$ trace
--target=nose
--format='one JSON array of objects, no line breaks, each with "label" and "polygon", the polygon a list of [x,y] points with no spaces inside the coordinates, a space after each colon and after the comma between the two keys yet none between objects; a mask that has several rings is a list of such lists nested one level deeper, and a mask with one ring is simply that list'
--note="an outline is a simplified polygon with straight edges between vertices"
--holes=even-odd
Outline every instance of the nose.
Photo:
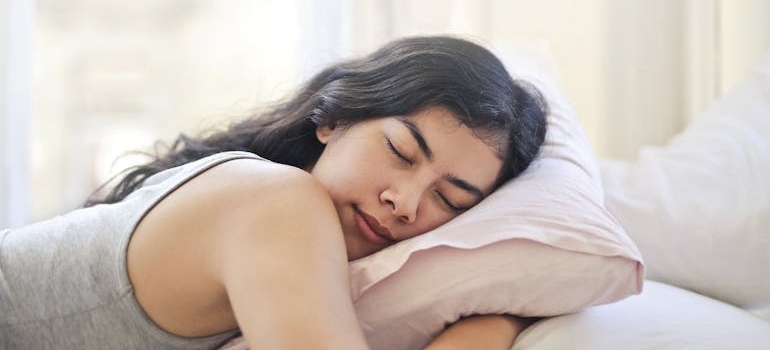
[{"label": "nose", "polygon": [[391,207],[391,212],[401,221],[405,223],[411,223],[415,222],[420,199],[420,195],[419,191],[411,190],[406,188],[398,189],[390,188],[383,191],[380,195],[380,200]]}]

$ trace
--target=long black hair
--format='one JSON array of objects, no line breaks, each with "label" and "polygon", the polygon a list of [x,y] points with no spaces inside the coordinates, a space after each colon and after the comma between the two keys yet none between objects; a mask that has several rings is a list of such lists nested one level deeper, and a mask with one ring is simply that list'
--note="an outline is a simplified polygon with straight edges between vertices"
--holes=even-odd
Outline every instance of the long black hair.
[{"label": "long black hair", "polygon": [[496,150],[504,165],[498,178],[497,186],[519,174],[536,158],[545,135],[547,107],[538,90],[524,81],[514,81],[496,56],[478,44],[452,36],[404,37],[389,43],[367,56],[334,64],[318,73],[291,98],[265,112],[256,114],[232,124],[226,130],[196,138],[180,134],[165,153],[156,155],[149,163],[130,169],[115,187],[103,198],[90,198],[84,206],[118,202],[143,184],[145,179],[158,172],[223,151],[245,151],[254,153],[272,161],[306,169],[318,159],[325,146],[316,139],[315,129],[320,126],[348,126],[364,120],[389,116],[407,116],[425,107],[440,106],[447,108],[478,137]]}]

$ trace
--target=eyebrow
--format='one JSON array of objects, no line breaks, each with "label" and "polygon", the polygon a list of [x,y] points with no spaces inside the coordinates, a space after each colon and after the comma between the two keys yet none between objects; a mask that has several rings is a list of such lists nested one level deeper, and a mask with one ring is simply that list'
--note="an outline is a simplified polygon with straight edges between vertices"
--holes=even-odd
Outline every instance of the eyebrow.
[{"label": "eyebrow", "polygon": [[477,187],[469,183],[450,174],[445,177],[445,179],[454,185],[468,192],[474,196],[479,200],[483,199],[484,195],[482,191]]},{"label": "eyebrow", "polygon": [[[433,153],[422,133],[418,126],[408,119],[397,118],[408,130],[417,143],[421,151],[428,161],[432,161]],[[484,194],[479,187],[473,185],[466,181],[459,178],[452,174],[448,174],[444,178],[455,186],[471,194],[480,200],[484,198]]]}]

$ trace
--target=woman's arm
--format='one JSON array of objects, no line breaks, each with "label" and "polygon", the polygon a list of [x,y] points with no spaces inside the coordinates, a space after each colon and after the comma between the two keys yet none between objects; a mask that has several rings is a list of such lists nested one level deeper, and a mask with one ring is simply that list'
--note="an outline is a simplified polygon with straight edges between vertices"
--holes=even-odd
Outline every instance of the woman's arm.
[{"label": "woman's arm", "polygon": [[[350,296],[346,252],[337,213],[327,193],[308,173],[292,171],[280,174],[280,183],[274,185],[273,190],[262,188],[258,197],[254,197],[250,208],[248,199],[240,203],[244,211],[241,222],[228,227],[231,231],[222,242],[222,255],[221,278],[241,330],[252,349],[368,349],[357,320]],[[263,233],[255,232],[256,227]]]},{"label": "woman's arm", "polygon": [[476,315],[460,319],[449,326],[424,349],[427,350],[472,350],[476,349],[495,350],[508,350],[512,347],[514,340],[522,330],[532,323],[532,320],[508,315]]}]

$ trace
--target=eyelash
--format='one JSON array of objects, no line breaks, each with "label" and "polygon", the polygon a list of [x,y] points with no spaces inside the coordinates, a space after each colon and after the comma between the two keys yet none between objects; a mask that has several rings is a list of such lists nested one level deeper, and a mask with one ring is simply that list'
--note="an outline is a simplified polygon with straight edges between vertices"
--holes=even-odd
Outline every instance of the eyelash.
[{"label": "eyelash", "polygon": [[454,205],[447,199],[444,195],[437,191],[434,192],[439,196],[442,201],[452,212],[457,213],[463,212],[466,208],[461,208]]},{"label": "eyelash", "polygon": [[390,140],[386,138],[386,145],[392,154],[393,154],[401,160],[406,163],[410,165],[414,164],[411,160],[398,151]]}]

